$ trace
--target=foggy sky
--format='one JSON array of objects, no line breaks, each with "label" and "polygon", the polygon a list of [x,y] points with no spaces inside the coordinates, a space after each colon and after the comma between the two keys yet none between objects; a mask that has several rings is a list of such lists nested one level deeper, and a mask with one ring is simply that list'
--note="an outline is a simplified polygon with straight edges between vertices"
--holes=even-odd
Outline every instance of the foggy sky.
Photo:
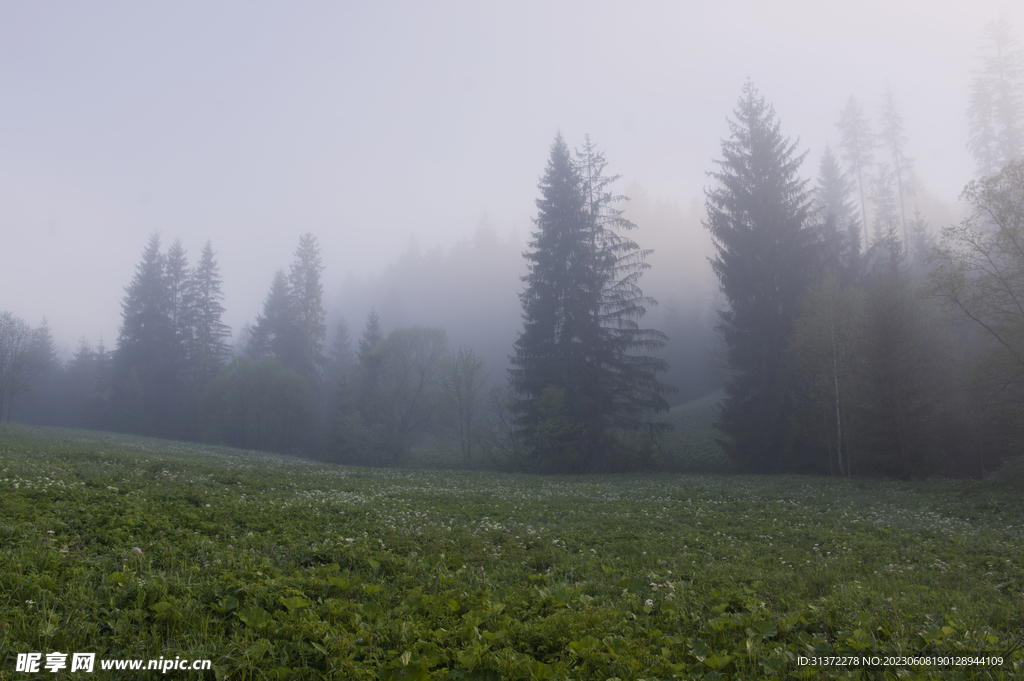
[{"label": "foggy sky", "polygon": [[[69,350],[81,336],[115,345],[121,300],[151,231],[160,230],[165,246],[180,236],[193,264],[205,240],[212,239],[224,280],[226,322],[236,330],[259,312],[274,271],[289,266],[300,234],[312,231],[321,243],[328,302],[333,303],[347,275],[370,276],[397,258],[413,237],[425,247],[448,246],[472,232],[485,213],[498,233],[527,237],[535,211],[536,186],[557,129],[575,147],[586,131],[605,152],[611,172],[624,175],[619,190],[637,182],[651,197],[688,206],[703,193],[743,83],[749,76],[778,112],[785,133],[811,152],[803,174],[814,178],[822,146],[838,144],[837,115],[851,95],[874,117],[887,81],[897,93],[919,179],[939,199],[952,203],[975,170],[967,148],[966,94],[985,24],[1004,15],[1024,35],[1024,2],[883,2],[827,3],[819,2],[336,3],[2,3],[0,11],[0,310],[9,310],[34,325],[47,316],[59,345]],[[643,224],[633,238],[644,245]]]}]

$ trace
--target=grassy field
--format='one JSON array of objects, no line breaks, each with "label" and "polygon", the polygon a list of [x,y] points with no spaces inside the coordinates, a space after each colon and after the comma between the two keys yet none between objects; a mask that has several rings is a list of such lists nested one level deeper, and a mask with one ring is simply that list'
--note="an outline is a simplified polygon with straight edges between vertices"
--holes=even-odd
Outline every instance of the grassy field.
[{"label": "grassy field", "polygon": [[[1020,678],[1024,663],[1018,644],[1024,621],[1021,493],[992,482],[936,481],[913,483],[806,478],[666,475],[568,478],[486,473],[345,468],[257,453],[109,434],[5,425],[0,432],[0,678],[31,678],[14,670],[18,652],[94,652],[98,659],[210,658],[212,671],[151,673],[151,678],[356,679]],[[829,655],[1002,654],[1003,666],[813,667],[799,664],[799,656]],[[97,672],[95,678],[147,678],[145,672]],[[39,678],[92,678],[66,669]]]}]

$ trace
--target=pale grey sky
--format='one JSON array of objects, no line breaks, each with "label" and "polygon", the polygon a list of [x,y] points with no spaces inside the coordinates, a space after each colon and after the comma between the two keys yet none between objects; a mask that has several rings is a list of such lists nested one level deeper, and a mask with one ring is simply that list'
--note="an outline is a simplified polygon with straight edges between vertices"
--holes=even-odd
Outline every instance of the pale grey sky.
[{"label": "pale grey sky", "polygon": [[873,116],[888,81],[897,93],[919,178],[935,195],[952,203],[974,171],[965,147],[967,89],[985,24],[1003,15],[1024,32],[1024,3],[992,1],[816,2],[434,2],[2,3],[0,16],[0,310],[10,310],[33,324],[48,316],[58,341],[69,348],[79,336],[115,344],[123,293],[151,231],[161,230],[165,244],[180,236],[193,262],[206,238],[213,240],[224,278],[228,323],[236,328],[257,314],[275,269],[288,267],[300,234],[311,230],[321,242],[327,288],[336,291],[346,274],[368,275],[395,258],[413,235],[425,246],[450,244],[473,229],[485,211],[499,232],[527,233],[550,142],[558,128],[574,146],[588,131],[623,178],[622,189],[635,180],[652,196],[687,204],[701,194],[744,80],[749,76],[776,109],[785,131],[811,152],[804,173],[813,177],[823,144],[837,144],[836,119],[847,98],[855,95]]}]

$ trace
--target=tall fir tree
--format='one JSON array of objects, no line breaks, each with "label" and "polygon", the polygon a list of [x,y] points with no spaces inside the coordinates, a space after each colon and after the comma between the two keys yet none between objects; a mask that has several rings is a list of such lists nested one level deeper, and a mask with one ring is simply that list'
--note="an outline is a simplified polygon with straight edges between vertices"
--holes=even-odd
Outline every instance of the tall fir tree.
[{"label": "tall fir tree", "polygon": [[839,274],[859,262],[860,248],[860,226],[857,218],[855,204],[851,198],[852,184],[843,172],[831,148],[826,146],[820,162],[817,184],[814,190],[814,205],[818,214],[819,238],[823,250],[822,259],[826,269]]},{"label": "tall fir tree", "polygon": [[979,177],[995,176],[1008,161],[1020,159],[1024,153],[1024,52],[1020,49],[1008,20],[989,23],[984,30],[985,47],[981,60],[981,68],[974,73],[968,110],[970,129],[968,148],[974,157]]},{"label": "tall fir tree", "polygon": [[349,373],[354,362],[351,339],[348,323],[344,317],[340,317],[335,325],[331,343],[328,366],[328,384],[336,388],[342,377]]},{"label": "tall fir tree", "polygon": [[174,360],[176,367],[183,370],[186,363],[188,347],[191,341],[192,332],[191,307],[189,292],[189,277],[190,273],[186,252],[180,239],[176,239],[168,250],[165,259],[165,274],[169,311],[173,332]]},{"label": "tall fir tree", "polygon": [[282,360],[286,367],[293,369],[305,378],[315,393],[321,385],[326,362],[323,352],[326,336],[326,315],[322,302],[323,289],[321,278],[324,268],[316,238],[309,232],[301,236],[288,279],[292,312],[294,337],[291,343],[291,356]]},{"label": "tall fir tree", "polygon": [[67,364],[66,373],[66,398],[68,405],[69,426],[81,428],[98,427],[89,417],[89,412],[98,399],[100,393],[98,382],[96,355],[90,343],[84,337],[80,339],[78,347]]},{"label": "tall fir tree", "polygon": [[246,355],[254,361],[270,358],[274,358],[287,366],[286,361],[292,354],[292,340],[294,336],[294,314],[288,280],[283,270],[278,270],[273,277],[270,291],[264,301],[262,314],[258,315],[247,344]]},{"label": "tall fir tree", "polygon": [[915,208],[914,218],[908,223],[908,238],[907,249],[910,268],[917,274],[925,274],[929,254],[936,245],[935,239],[930,230],[929,224],[918,208]]},{"label": "tall fir tree", "polygon": [[902,115],[899,113],[893,88],[889,84],[883,95],[880,113],[880,139],[883,147],[888,155],[896,185],[896,196],[898,200],[900,224],[903,242],[907,242],[907,224],[905,204],[905,196],[912,192],[911,177],[913,160],[905,154],[908,140],[904,127]]},{"label": "tall fir tree", "polygon": [[[192,306],[190,298],[189,283],[190,271],[186,252],[180,239],[175,239],[165,256],[165,281],[168,309],[172,331],[171,339],[170,374],[172,378],[171,383],[163,387],[168,391],[170,403],[179,404],[185,399],[186,386],[189,382],[189,351],[192,340]],[[181,436],[187,432],[179,429],[183,425],[180,418],[176,426]]]},{"label": "tall fir tree", "polygon": [[875,208],[872,225],[872,248],[878,251],[881,247],[889,248],[887,241],[891,237],[898,238],[898,227],[900,223],[899,205],[894,184],[895,176],[888,165],[883,163],[878,166],[875,175],[872,179],[872,201]]},{"label": "tall fir tree", "polygon": [[211,241],[206,241],[198,262],[189,277],[188,298],[190,305],[191,335],[189,353],[190,372],[194,383],[201,389],[224,367],[232,354],[227,339],[232,335],[229,327],[221,321],[225,310],[222,304],[221,279]]},{"label": "tall fir tree", "polygon": [[361,363],[371,350],[384,339],[379,316],[374,307],[368,315],[362,336],[358,343],[358,359]]},{"label": "tall fir tree", "polygon": [[[636,225],[624,217],[624,211],[616,207],[629,200],[626,196],[613,194],[609,188],[620,176],[605,176],[606,160],[586,135],[583,149],[577,153],[576,163],[580,170],[588,222],[594,234],[595,260],[594,281],[600,295],[594,327],[598,330],[595,344],[597,361],[590,364],[594,382],[587,398],[595,405],[595,430],[601,435],[600,428],[605,425],[615,428],[630,429],[650,425],[649,415],[669,408],[664,396],[676,390],[658,382],[657,374],[668,370],[667,362],[636,352],[655,351],[664,347],[669,339],[661,331],[640,328],[639,323],[656,301],[642,292],[638,281],[651,266],[645,261],[652,251],[642,248],[623,233],[636,229]],[[600,461],[600,438],[594,443]]]},{"label": "tall fir tree", "polygon": [[[517,390],[531,401],[537,400],[546,388],[555,387],[563,391],[569,383],[573,365],[581,363],[572,356],[581,334],[574,328],[588,307],[596,307],[597,293],[575,285],[590,264],[585,232],[585,205],[581,178],[563,138],[559,133],[552,146],[546,170],[539,186],[541,197],[536,202],[538,214],[534,221],[537,227],[525,256],[528,262],[529,273],[522,278],[527,285],[520,297],[523,308],[524,328],[516,342],[510,377]],[[539,418],[530,412],[530,402],[521,405],[523,422],[528,423]]]},{"label": "tall fir tree", "polygon": [[873,151],[876,145],[876,140],[871,130],[869,121],[860,104],[855,98],[851,97],[840,114],[841,150],[849,171],[856,179],[860,202],[860,222],[863,227],[863,247],[865,251],[869,248],[867,229],[868,220],[867,203],[867,183],[866,176],[873,163]]},{"label": "tall fir tree", "polygon": [[160,233],[154,233],[149,241],[122,302],[122,318],[114,360],[114,386],[120,427],[132,431],[166,434],[174,407],[175,394],[171,388],[176,382],[174,360],[174,322],[166,275],[166,257],[160,252]]},{"label": "tall fir tree", "polygon": [[541,471],[579,471],[622,468],[625,464],[612,447],[611,428],[637,428],[650,423],[644,416],[668,407],[663,395],[669,390],[656,381],[656,374],[667,367],[660,359],[629,354],[638,349],[656,349],[664,345],[665,336],[656,331],[639,329],[637,322],[653,301],[643,296],[637,282],[645,267],[645,252],[617,231],[633,227],[613,205],[622,198],[609,193],[608,186],[617,178],[604,176],[605,159],[588,140],[575,161],[560,133],[552,145],[545,175],[541,178],[535,232],[525,255],[529,269],[522,298],[524,327],[516,342],[509,379],[522,398],[518,406],[519,422],[532,443],[534,466]]},{"label": "tall fir tree", "polygon": [[729,436],[732,457],[747,471],[772,471],[781,468],[794,443],[787,416],[787,375],[784,368],[788,343],[805,289],[816,277],[813,231],[808,227],[810,204],[806,181],[797,175],[805,154],[796,153],[796,145],[783,136],[774,110],[749,80],[745,85],[730,125],[731,138],[722,142],[722,158],[716,161],[720,170],[709,173],[718,185],[706,191],[707,229],[711,232],[717,255],[711,262],[729,306],[720,315],[719,328],[731,374],[726,381],[726,397],[718,426]]}]

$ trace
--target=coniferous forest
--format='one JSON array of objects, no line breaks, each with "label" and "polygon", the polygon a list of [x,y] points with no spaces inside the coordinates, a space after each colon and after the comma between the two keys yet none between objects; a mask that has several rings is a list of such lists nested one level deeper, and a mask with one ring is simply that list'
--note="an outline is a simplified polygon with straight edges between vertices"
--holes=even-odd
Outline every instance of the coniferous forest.
[{"label": "coniferous forest", "polygon": [[[46,319],[34,327],[9,312],[0,313],[0,420],[124,432],[297,455],[330,462],[399,467],[424,450],[447,452],[453,465],[552,473],[590,473],[688,469],[671,448],[674,406],[713,394],[719,407],[714,423],[716,444],[734,472],[900,477],[981,476],[1024,448],[1024,56],[1006,23],[991,24],[966,110],[977,177],[963,189],[967,218],[933,225],[921,210],[926,193],[916,178],[898,92],[887,86],[873,112],[852,97],[836,118],[834,146],[824,148],[815,177],[806,176],[806,150],[753,81],[743,84],[709,171],[702,204],[693,210],[713,247],[709,260],[719,292],[687,309],[685,292],[664,285],[686,263],[663,259],[645,240],[645,220],[658,211],[645,196],[628,197],[615,170],[615,150],[556,134],[540,171],[533,225],[526,242],[502,241],[487,224],[448,252],[411,249],[359,294],[371,302],[365,318],[345,318],[344,304],[328,305],[321,276],[332,263],[313,233],[304,234],[268,284],[261,313],[234,333],[226,323],[218,251],[233,245],[205,243],[196,257],[165,234],[152,232],[120,301],[121,323],[115,342],[82,339],[70,357],[61,359]],[[419,297],[450,300],[447,313],[427,323],[402,324]],[[481,280],[497,281],[519,299],[473,296]],[[417,290],[397,290],[398,273],[419,272]],[[507,330],[494,321],[514,307],[519,327]]]}]

